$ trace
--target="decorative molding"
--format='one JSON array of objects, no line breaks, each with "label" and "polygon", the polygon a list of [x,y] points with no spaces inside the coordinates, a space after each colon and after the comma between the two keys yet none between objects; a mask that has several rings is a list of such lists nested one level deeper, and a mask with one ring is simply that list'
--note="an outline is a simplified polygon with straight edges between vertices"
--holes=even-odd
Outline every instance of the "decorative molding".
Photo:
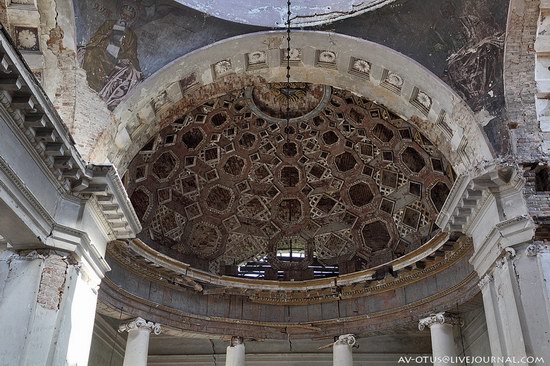
[{"label": "decorative molding", "polygon": [[[0,52],[3,56],[0,73],[9,74],[12,84],[4,83],[0,91],[0,112],[10,128],[19,139],[48,178],[55,184],[63,197],[69,199],[90,198],[85,194],[106,195],[107,187],[114,192],[111,204],[118,205],[123,215],[122,220],[128,222],[129,230],[122,230],[107,218],[116,238],[133,238],[141,229],[139,222],[116,171],[112,165],[86,165],[76,148],[68,130],[36,79],[13,46],[5,32],[4,28],[0,26]],[[39,212],[45,211],[36,199],[32,199],[25,185],[18,181],[16,172],[12,170],[9,174],[14,182]],[[0,166],[2,170],[7,171],[8,164],[2,159]],[[30,93],[21,93],[24,87],[30,89]],[[44,136],[43,131],[49,131]],[[100,181],[106,181],[103,186]],[[54,223],[52,219],[47,221]]]},{"label": "decorative molding", "polygon": [[230,346],[233,347],[237,346],[238,345],[244,344],[244,338],[242,337],[236,336],[232,336],[230,342]]},{"label": "decorative molding", "polygon": [[[481,134],[475,131],[478,127],[471,112],[465,104],[457,105],[458,96],[445,84],[431,75],[424,76],[423,70],[402,55],[377,44],[339,35],[330,35],[333,45],[326,44],[326,32],[297,31],[294,37],[297,48],[292,50],[291,62],[298,68],[304,68],[295,81],[310,82],[324,78],[342,80],[341,87],[368,98],[376,95],[375,101],[388,107],[395,113],[407,120],[411,119],[419,127],[430,132],[430,138],[437,147],[452,159],[453,166],[460,175],[471,165],[467,158],[456,153],[458,139],[443,138],[436,124],[437,117],[445,110],[441,106],[455,106],[446,110],[446,123],[451,131],[463,131],[468,148],[473,155],[471,159],[474,164],[493,159],[488,144],[480,139]],[[269,40],[283,33],[278,31],[239,36],[226,40],[216,47],[216,56],[211,48],[204,48],[177,60],[160,74],[144,81],[144,86],[152,94],[157,94],[166,89],[161,74],[174,74],[179,80],[194,71],[199,75],[209,71],[211,64],[202,66],[200,70],[195,69],[202,59],[220,59],[221,50],[240,48],[241,53],[235,56],[232,50],[232,58],[242,60],[246,64],[248,55],[259,52],[275,53]],[[137,140],[141,142],[149,141],[161,126],[166,126],[181,116],[182,111],[187,110],[193,102],[204,97],[213,90],[220,90],[215,84],[244,83],[254,78],[261,78],[261,82],[283,82],[277,69],[285,65],[285,49],[280,48],[280,62],[269,62],[266,68],[250,70],[246,67],[234,67],[233,73],[228,80],[209,78],[201,80],[199,90],[179,100],[174,100],[163,115],[146,122],[149,126]],[[132,120],[135,114],[139,114],[146,107],[140,93],[133,90],[114,112],[121,121]],[[122,147],[115,147],[110,156],[116,157],[117,166],[124,172],[128,163],[141,147],[139,143]],[[325,67],[318,67],[317,56],[328,49],[337,55],[340,74]],[[387,98],[388,86],[394,88],[391,98]],[[383,64],[377,60],[394,60],[391,64]],[[410,65],[410,70],[404,75],[404,65]],[[384,70],[388,70],[386,78],[380,79]],[[430,96],[432,90],[440,91]],[[411,93],[416,88],[419,92]],[[474,129],[467,127],[476,125]]]},{"label": "decorative molding", "polygon": [[494,226],[491,230],[480,242],[476,250],[470,259],[471,263],[480,276],[487,274],[493,265],[501,258],[514,253],[504,252],[506,247],[510,247],[516,245],[525,243],[533,238],[535,226],[531,217],[526,215],[503,221]]},{"label": "decorative molding", "polygon": [[369,80],[372,67],[371,63],[364,59],[353,57],[351,57],[348,72],[365,80]]},{"label": "decorative molding", "polygon": [[428,116],[432,106],[433,102],[431,97],[417,87],[415,86],[409,102],[425,115]]},{"label": "decorative molding", "polygon": [[494,281],[494,279],[492,275],[486,274],[488,275],[483,276],[483,278],[479,281],[478,286],[479,288],[483,290],[483,288],[484,288],[492,282]]},{"label": "decorative molding", "polygon": [[[25,198],[31,206],[43,219],[46,222],[50,225],[53,225],[55,221],[42,205],[23,182],[21,180],[14,170],[10,167],[6,161],[0,155],[0,171],[4,173],[14,185],[17,188],[17,192],[21,193]],[[0,180],[0,184],[4,186],[6,182],[1,182]]]},{"label": "decorative molding", "polygon": [[[396,289],[432,276],[448,268],[471,252],[472,245],[468,239],[459,240],[459,245],[445,256],[439,257],[430,265],[422,269],[414,269],[410,271],[401,273],[396,279],[378,281],[372,279],[373,270],[363,271],[367,274],[354,273],[355,281],[348,280],[346,275],[340,277],[309,281],[297,281],[287,284],[281,284],[275,281],[241,279],[223,276],[217,276],[196,270],[185,264],[157,252],[143,244],[135,245],[138,240],[134,240],[128,245],[123,242],[114,242],[108,248],[108,256],[124,267],[137,275],[173,288],[181,290],[182,286],[192,288],[200,292],[204,291],[201,283],[207,283],[222,289],[224,294],[246,296],[255,303],[298,305],[331,301],[335,299],[348,299],[375,294]],[[369,282],[369,286],[364,285]]]},{"label": "decorative molding", "polygon": [[433,314],[426,318],[424,318],[419,321],[418,329],[421,331],[425,329],[425,327],[431,328],[435,324],[445,324],[449,325],[454,326],[454,325],[463,326],[464,323],[462,319],[455,315],[443,312]]},{"label": "decorative molding", "polygon": [[[479,291],[474,287],[478,276],[474,273],[470,273],[465,279],[453,286],[443,291],[408,304],[394,308],[361,315],[341,317],[334,319],[314,321],[305,323],[256,321],[212,316],[205,316],[194,314],[168,306],[160,304],[130,293],[114,283],[107,277],[103,280],[99,300],[98,311],[108,316],[119,315],[121,306],[128,311],[148,313],[151,309],[155,309],[156,314],[166,325],[175,329],[196,331],[202,334],[208,334],[204,327],[204,322],[237,328],[242,328],[246,335],[259,332],[251,327],[257,328],[265,335],[260,338],[264,338],[266,334],[281,334],[282,329],[286,330],[296,328],[309,331],[316,335],[327,327],[336,326],[341,330],[343,326],[349,327],[358,323],[372,324],[377,321],[376,330],[388,328],[395,322],[404,321],[410,313],[422,306],[433,305],[438,303],[442,306],[441,300],[448,296],[460,293],[461,299],[465,301]],[[448,301],[448,307],[456,303],[457,298]],[[366,331],[366,327],[362,327],[362,331]],[[465,293],[460,291],[466,289]]]},{"label": "decorative molding", "polygon": [[543,244],[536,243],[529,245],[526,249],[526,255],[530,257],[538,256],[540,254],[546,254],[550,253],[550,245],[546,244]]},{"label": "decorative molding", "polygon": [[154,323],[146,320],[140,317],[137,317],[131,321],[121,324],[118,331],[122,333],[123,331],[131,332],[131,331],[144,329],[154,333],[155,335],[159,335],[161,332],[161,325],[158,323]]}]

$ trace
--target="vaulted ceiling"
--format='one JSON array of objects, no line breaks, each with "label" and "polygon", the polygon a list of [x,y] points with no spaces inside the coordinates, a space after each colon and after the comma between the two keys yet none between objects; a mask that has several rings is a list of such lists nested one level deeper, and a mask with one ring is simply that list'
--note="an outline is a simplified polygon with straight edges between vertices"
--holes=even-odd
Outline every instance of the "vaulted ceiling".
[{"label": "vaulted ceiling", "polygon": [[[126,176],[127,190],[145,228],[139,237],[159,251],[215,274],[247,275],[248,271],[236,267],[250,261],[260,261],[258,269],[249,274],[268,279],[282,278],[300,280],[326,275],[324,266],[338,266],[330,274],[344,274],[388,263],[418,248],[438,231],[434,223],[454,181],[453,169],[433,144],[413,126],[379,105],[346,91],[323,85],[293,83],[289,92],[285,83],[273,83],[231,92],[196,107],[164,129],[143,148],[132,162]],[[287,125],[284,119],[287,96],[282,92],[291,93],[289,104],[292,118]]]}]

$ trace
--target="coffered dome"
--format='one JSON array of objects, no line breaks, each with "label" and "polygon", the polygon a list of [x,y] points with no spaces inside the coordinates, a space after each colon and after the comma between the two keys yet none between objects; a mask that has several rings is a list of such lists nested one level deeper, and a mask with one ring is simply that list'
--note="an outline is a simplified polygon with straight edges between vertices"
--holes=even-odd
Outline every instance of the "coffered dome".
[{"label": "coffered dome", "polygon": [[[434,223],[455,178],[452,168],[426,137],[410,124],[383,107],[347,91],[321,85],[295,83],[288,89],[284,83],[273,83],[234,91],[202,104],[160,131],[133,159],[125,178],[129,194],[144,228],[139,238],[154,249],[195,267],[212,273],[271,279],[304,279],[353,272],[386,264],[418,248],[439,230]],[[283,119],[288,94],[293,117],[288,125]]]}]

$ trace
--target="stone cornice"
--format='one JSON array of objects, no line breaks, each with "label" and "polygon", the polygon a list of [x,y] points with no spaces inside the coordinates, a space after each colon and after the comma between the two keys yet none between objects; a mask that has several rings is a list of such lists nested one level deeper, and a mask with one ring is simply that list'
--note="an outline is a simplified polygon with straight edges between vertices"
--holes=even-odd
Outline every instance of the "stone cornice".
[{"label": "stone cornice", "polygon": [[522,216],[504,221],[496,225],[482,241],[482,243],[475,252],[470,261],[480,276],[486,275],[498,259],[506,255],[505,249],[509,247],[527,242],[533,238],[535,226],[532,220],[529,216]]},{"label": "stone cornice", "polygon": [[[11,76],[12,85],[2,87],[2,104],[10,114],[14,122],[19,126],[23,133],[42,157],[44,164],[48,167],[52,174],[68,192],[72,183],[85,174],[85,164],[74,146],[74,142],[70,136],[68,130],[36,79],[12,44],[3,26],[0,33],[0,51],[3,55],[0,72]],[[20,91],[20,96],[14,97],[11,91],[16,90]]]},{"label": "stone cornice", "polygon": [[[167,265],[139,251],[134,251],[135,247],[118,241],[111,244],[108,249],[109,257],[113,259],[127,270],[153,281],[178,289],[185,287],[190,287],[206,295],[219,293],[244,296],[257,303],[299,305],[360,297],[393,290],[424,279],[445,270],[471,252],[471,242],[464,237],[445,257],[439,257],[423,269],[419,268],[401,272],[397,278],[380,281],[369,279],[359,275],[360,282],[340,281],[340,277],[307,281],[295,281],[291,283],[283,283],[261,280],[256,281],[236,279],[232,277],[208,275],[209,282],[202,280],[207,277],[197,277],[190,274],[193,270],[186,265],[172,259]],[[205,283],[211,285],[223,286],[219,292],[217,288],[203,289]],[[172,262],[177,262],[181,268],[175,266]]]},{"label": "stone cornice", "polygon": [[[17,201],[21,208],[28,207],[34,211],[31,215],[34,219],[42,221],[42,228],[46,233],[55,222],[53,218],[44,208],[37,198],[32,194],[24,183],[2,157],[0,155],[0,174],[3,173],[6,179],[0,179],[0,184],[6,192],[10,192],[12,196],[16,195],[20,197],[14,198]],[[8,187],[9,184],[13,187]]]},{"label": "stone cornice", "polygon": [[161,332],[161,324],[157,323],[150,322],[140,317],[128,322],[124,323],[119,326],[119,332],[123,332],[125,331],[130,332],[136,330],[147,330],[158,336]]},{"label": "stone cornice", "polygon": [[[81,230],[58,224],[55,219],[46,211],[42,205],[1,156],[0,158],[0,174],[4,174],[7,179],[0,179],[0,187],[3,187],[6,192],[17,195],[17,197],[12,197],[21,209],[36,221],[39,228],[43,233],[39,240],[41,244],[49,247],[73,252],[86,261],[92,271],[101,279],[105,272],[111,269],[103,257],[92,244],[87,233]],[[73,200],[74,196],[62,195],[64,199]],[[7,184],[11,184],[10,188]]]},{"label": "stone cornice", "polygon": [[443,312],[433,314],[428,317],[421,319],[419,323],[418,327],[420,331],[424,330],[426,327],[431,328],[434,324],[438,324],[457,325],[462,326],[463,322],[460,318],[455,315]]},{"label": "stone cornice", "polygon": [[404,305],[371,313],[352,316],[341,316],[337,318],[297,323],[289,321],[276,322],[241,319],[235,319],[217,316],[204,316],[191,313],[189,308],[184,310],[154,302],[126,291],[107,277],[103,280],[99,297],[98,311],[108,316],[119,316],[121,307],[124,309],[124,313],[143,314],[149,314],[154,308],[155,320],[160,321],[166,326],[194,334],[199,334],[211,336],[218,333],[221,328],[231,327],[233,334],[238,334],[249,337],[272,338],[286,337],[285,332],[289,332],[293,329],[299,329],[298,335],[304,337],[308,335],[318,335],[328,329],[332,332],[336,330],[341,334],[343,329],[349,329],[353,332],[366,332],[375,330],[388,329],[398,324],[410,321],[410,314],[426,311],[426,307],[444,309],[455,304],[458,298],[446,299],[450,296],[459,296],[461,300],[466,301],[479,291],[475,286],[478,281],[476,273],[472,273],[463,280],[450,288],[438,293]]},{"label": "stone cornice", "polygon": [[[0,88],[0,113],[11,129],[50,181],[55,185],[63,196],[68,199],[87,199],[92,195],[107,196],[100,214],[104,215],[115,238],[121,239],[134,237],[142,228],[124,189],[120,178],[112,165],[86,165],[76,148],[68,130],[38,82],[13,45],[4,28],[0,25],[0,73],[6,75],[5,81]],[[109,214],[113,211],[115,205],[114,215]],[[18,174],[12,174],[15,178]]]},{"label": "stone cornice", "polygon": [[471,235],[472,228],[478,220],[479,216],[483,214],[488,208],[490,202],[489,197],[494,196],[501,197],[511,195],[521,190],[524,184],[524,180],[518,172],[518,167],[502,164],[497,161],[493,161],[485,166],[474,169],[470,172],[463,174],[457,178],[445,203],[436,221],[437,225],[447,231],[456,231]]}]

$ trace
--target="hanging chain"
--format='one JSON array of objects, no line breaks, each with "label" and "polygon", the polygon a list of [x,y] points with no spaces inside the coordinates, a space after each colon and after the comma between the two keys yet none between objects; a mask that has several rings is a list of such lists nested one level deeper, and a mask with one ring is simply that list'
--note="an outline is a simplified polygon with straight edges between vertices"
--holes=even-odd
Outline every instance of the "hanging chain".
[{"label": "hanging chain", "polygon": [[[291,91],[290,76],[290,59],[291,49],[290,45],[291,39],[291,2],[292,1],[288,0],[287,5],[287,52],[286,59],[287,63],[286,70],[287,70],[286,75],[287,80],[286,91],[286,140],[287,148],[290,149],[290,95]],[[289,226],[292,222],[292,204],[288,201]],[[290,261],[293,261],[292,254],[292,239],[289,238],[289,251]],[[291,183],[292,176],[289,169],[287,180],[289,186],[292,186],[292,181]]]},{"label": "hanging chain", "polygon": [[287,80],[286,91],[286,141],[288,144],[290,140],[289,134],[290,130],[290,90],[291,86],[290,81],[290,57],[291,49],[290,45],[291,37],[291,23],[290,19],[291,13],[291,4],[290,0],[287,3],[288,10],[287,13],[287,52],[286,59],[287,63],[286,70],[287,68],[286,76]]}]

